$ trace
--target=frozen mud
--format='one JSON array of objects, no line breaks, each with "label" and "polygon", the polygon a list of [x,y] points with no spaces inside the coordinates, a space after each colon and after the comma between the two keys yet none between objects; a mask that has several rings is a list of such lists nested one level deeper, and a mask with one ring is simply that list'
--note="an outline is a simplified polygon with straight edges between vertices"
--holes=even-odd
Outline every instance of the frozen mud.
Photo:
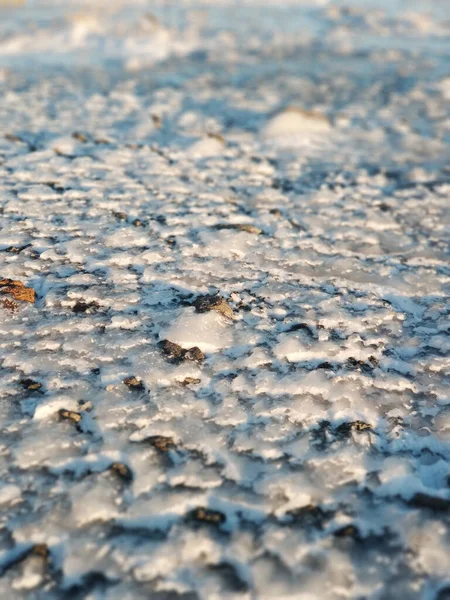
[{"label": "frozen mud", "polygon": [[0,598],[128,600],[299,599],[444,600],[450,598],[450,149],[450,3],[350,1],[184,1],[180,2],[40,3],[1,12],[0,17]]}]

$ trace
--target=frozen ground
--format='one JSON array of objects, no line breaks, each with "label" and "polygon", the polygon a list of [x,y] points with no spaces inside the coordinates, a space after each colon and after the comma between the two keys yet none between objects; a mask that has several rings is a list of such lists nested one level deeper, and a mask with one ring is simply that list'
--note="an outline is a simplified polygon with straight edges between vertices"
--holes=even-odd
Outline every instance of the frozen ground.
[{"label": "frozen ground", "polygon": [[40,3],[0,14],[0,277],[18,280],[37,291],[35,304],[0,295],[0,598],[119,600],[314,599],[450,599],[450,251],[450,1],[358,1],[346,5],[321,1],[188,1],[168,3]]}]

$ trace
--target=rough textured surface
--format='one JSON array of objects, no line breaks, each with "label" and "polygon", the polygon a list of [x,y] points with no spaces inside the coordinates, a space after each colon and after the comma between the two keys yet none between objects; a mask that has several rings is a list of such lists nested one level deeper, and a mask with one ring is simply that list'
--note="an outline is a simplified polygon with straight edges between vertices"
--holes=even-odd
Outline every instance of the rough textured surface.
[{"label": "rough textured surface", "polygon": [[0,251],[2,279],[18,281],[36,293],[35,303],[16,302],[10,293],[0,297],[0,598],[140,600],[249,599],[444,599],[450,597],[450,415],[449,260],[450,2],[355,2],[346,6],[326,2],[184,2],[155,5],[154,16],[139,2],[95,9],[66,2],[3,13],[0,22]]}]

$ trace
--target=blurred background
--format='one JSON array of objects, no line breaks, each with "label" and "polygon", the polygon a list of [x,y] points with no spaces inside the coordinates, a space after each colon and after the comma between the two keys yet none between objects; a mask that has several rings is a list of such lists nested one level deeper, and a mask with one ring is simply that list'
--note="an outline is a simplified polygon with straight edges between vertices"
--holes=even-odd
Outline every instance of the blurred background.
[{"label": "blurred background", "polygon": [[[351,127],[356,144],[360,133],[364,139],[361,151],[370,153],[371,136],[381,151],[383,139],[389,152],[395,150],[421,162],[441,160],[450,135],[446,104],[450,96],[450,1],[402,0],[117,0],[107,2],[75,1],[3,1],[0,11],[0,81],[8,92],[48,80],[58,106],[72,87],[85,100],[96,91],[110,94],[119,85],[136,94],[154,118],[147,123],[139,122],[132,106],[123,106],[123,126],[119,129],[124,138],[182,146],[185,135],[211,131],[241,138],[259,132],[269,116],[290,105],[322,114],[337,128]],[[2,104],[9,123],[20,125],[22,121],[11,96],[11,107]],[[189,95],[180,106],[181,89]]]}]

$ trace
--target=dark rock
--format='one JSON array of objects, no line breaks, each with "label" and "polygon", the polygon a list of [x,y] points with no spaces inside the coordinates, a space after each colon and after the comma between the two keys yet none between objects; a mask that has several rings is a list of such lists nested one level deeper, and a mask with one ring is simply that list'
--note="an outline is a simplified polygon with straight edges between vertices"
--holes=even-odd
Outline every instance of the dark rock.
[{"label": "dark rock", "polygon": [[181,384],[182,385],[184,386],[193,385],[200,383],[201,381],[200,379],[191,377],[186,377]]},{"label": "dark rock", "polygon": [[378,367],[378,360],[374,356],[370,356],[367,361],[368,362],[349,357],[347,361],[347,366],[353,369],[359,370],[366,374],[370,374],[377,365]]},{"label": "dark rock", "polygon": [[202,351],[197,347],[193,347],[187,350],[183,348],[177,344],[169,341],[170,340],[163,340],[158,344],[164,354],[171,362],[178,363],[184,360],[191,360],[199,362],[203,361],[205,357]]},{"label": "dark rock", "polygon": [[234,317],[234,313],[231,307],[227,303],[224,298],[218,295],[201,295],[192,303],[198,313],[202,313],[214,310],[220,313],[226,317],[231,319]]},{"label": "dark rock", "polygon": [[204,523],[216,525],[221,525],[226,521],[226,517],[223,513],[208,508],[202,507],[198,507],[190,512],[188,515],[188,519],[199,523]]},{"label": "dark rock", "polygon": [[20,137],[14,134],[8,133],[6,133],[4,137],[8,141],[14,142],[25,143],[23,139]]},{"label": "dark rock", "polygon": [[235,230],[253,234],[258,235],[262,233],[262,230],[253,225],[244,223],[245,224],[218,224],[213,227],[217,230]]},{"label": "dark rock", "polygon": [[7,250],[4,250],[8,253],[14,254],[18,254],[22,252],[25,249],[31,246],[31,244],[27,244],[23,246],[11,246],[5,249]]},{"label": "dark rock", "polygon": [[82,415],[80,413],[73,411],[65,409],[61,409],[57,412],[61,420],[69,420],[71,421],[77,425],[79,425],[82,419]]},{"label": "dark rock", "polygon": [[179,345],[168,340],[162,340],[158,345],[162,350],[163,354],[169,359],[174,360],[182,360],[186,351]]},{"label": "dark rock", "polygon": [[72,138],[82,143],[87,143],[88,139],[85,135],[79,132],[75,132],[72,134]]},{"label": "dark rock", "polygon": [[142,391],[146,388],[145,387],[142,381],[138,378],[134,376],[131,376],[124,379],[123,383],[131,389],[138,391]]},{"label": "dark rock", "polygon": [[161,452],[165,453],[176,448],[176,445],[172,437],[165,436],[159,435],[155,435],[144,439],[143,442],[149,444]]},{"label": "dark rock", "polygon": [[100,307],[98,303],[94,301],[92,302],[86,302],[82,300],[77,300],[77,301],[73,307],[72,306],[72,311],[75,313],[92,313],[97,311]]},{"label": "dark rock", "polygon": [[373,430],[371,425],[360,420],[357,420],[352,422],[343,423],[335,429],[336,434],[345,437],[349,435],[353,431],[358,432],[369,431]]},{"label": "dark rock", "polygon": [[25,378],[27,379],[23,379],[19,382],[26,390],[31,391],[36,391],[41,389],[42,388],[42,384],[29,378]]},{"label": "dark rock", "polygon": [[156,127],[154,128],[160,129],[162,126],[162,120],[160,116],[155,114],[151,114],[151,118],[154,126]]},{"label": "dark rock", "polygon": [[131,470],[128,466],[123,463],[119,462],[115,462],[110,465],[111,471],[117,475],[121,479],[127,483],[133,481],[133,474]]},{"label": "dark rock", "polygon": [[333,369],[333,365],[330,362],[326,361],[317,365],[316,369]]},{"label": "dark rock", "polygon": [[312,527],[318,529],[322,529],[325,521],[329,513],[325,511],[319,506],[311,504],[287,511],[286,515],[291,518],[294,523],[302,526],[303,527]]},{"label": "dark rock", "polygon": [[194,361],[198,362],[202,362],[205,358],[205,356],[201,350],[197,347],[193,347],[186,351],[185,352],[184,357],[185,359]]}]

